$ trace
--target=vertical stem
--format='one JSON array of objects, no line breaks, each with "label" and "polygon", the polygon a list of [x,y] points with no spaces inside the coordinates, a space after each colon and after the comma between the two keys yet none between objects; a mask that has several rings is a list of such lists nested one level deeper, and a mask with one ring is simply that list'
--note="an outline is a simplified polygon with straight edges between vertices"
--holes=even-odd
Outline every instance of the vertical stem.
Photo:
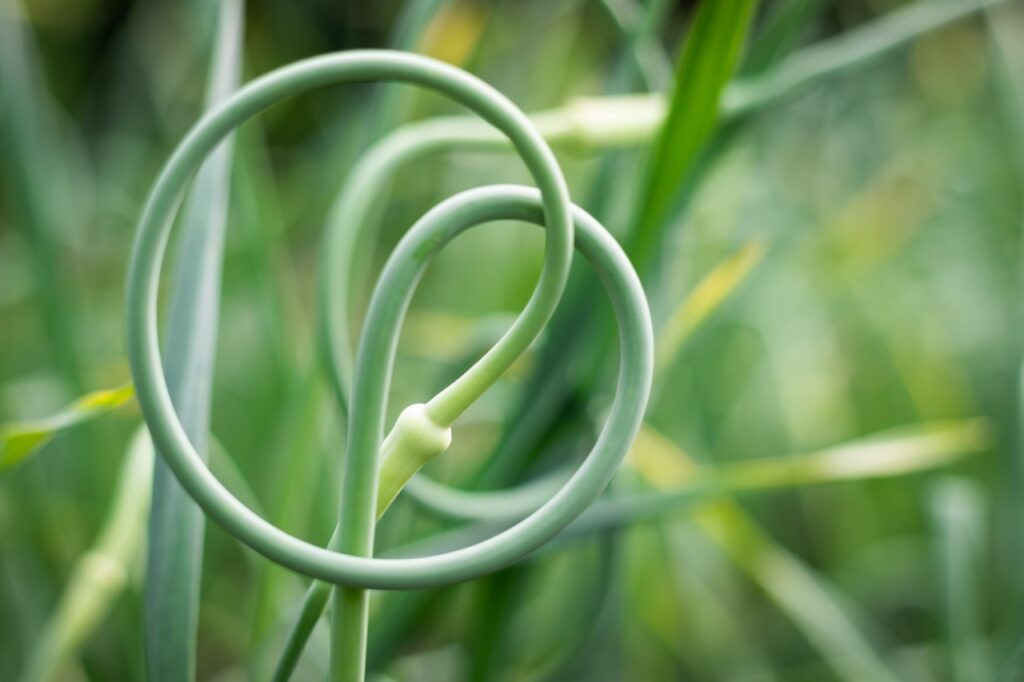
[{"label": "vertical stem", "polygon": [[[334,682],[364,682],[367,643],[369,591],[361,588],[339,586],[333,589],[333,616],[331,634],[330,679]],[[337,530],[337,550],[356,556],[371,556],[375,524],[372,511],[375,507],[375,496],[364,491],[375,491],[376,457],[350,457],[342,495],[342,521]],[[368,476],[370,481],[360,485]]]},{"label": "vertical stem", "polygon": [[363,682],[365,675],[365,662],[367,645],[368,603],[368,590],[345,587],[335,588],[333,629],[331,655],[331,680],[338,682]]},{"label": "vertical stem", "polygon": [[[368,614],[369,590],[351,587],[339,586],[333,589],[333,616],[331,632],[330,679],[334,682],[363,682],[365,678],[365,664],[368,634]],[[342,503],[342,517],[344,521],[338,530],[339,549],[346,553],[359,556],[371,556],[375,526],[373,518],[356,520],[365,509],[374,509],[375,503],[371,500],[367,503],[360,504],[360,495],[348,495],[350,486],[346,484],[357,476],[347,474]],[[355,467],[350,464],[350,469],[369,467]]]},{"label": "vertical stem", "polygon": [[[372,556],[376,518],[378,448],[381,444],[386,403],[386,371],[382,376],[376,370],[387,366],[396,341],[381,338],[365,330],[374,330],[374,311],[370,310],[360,342],[353,385],[353,395],[360,397],[351,406],[338,526],[331,544],[333,549],[355,556]],[[368,590],[338,585],[333,592],[334,607],[331,634],[330,681],[338,682],[364,682],[368,619]]]}]

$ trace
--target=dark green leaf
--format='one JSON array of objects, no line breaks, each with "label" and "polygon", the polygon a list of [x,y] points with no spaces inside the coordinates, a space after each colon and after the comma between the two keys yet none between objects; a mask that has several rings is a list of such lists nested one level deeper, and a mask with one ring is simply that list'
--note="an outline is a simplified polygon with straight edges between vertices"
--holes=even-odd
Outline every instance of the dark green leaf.
[{"label": "dark green leaf", "polygon": [[720,109],[719,102],[723,90],[735,71],[751,22],[756,4],[755,0],[737,0],[733,2],[705,1],[699,8],[681,54],[666,120],[656,141],[647,170],[628,250],[637,267],[644,268],[658,243],[662,225],[686,178],[715,128]]}]

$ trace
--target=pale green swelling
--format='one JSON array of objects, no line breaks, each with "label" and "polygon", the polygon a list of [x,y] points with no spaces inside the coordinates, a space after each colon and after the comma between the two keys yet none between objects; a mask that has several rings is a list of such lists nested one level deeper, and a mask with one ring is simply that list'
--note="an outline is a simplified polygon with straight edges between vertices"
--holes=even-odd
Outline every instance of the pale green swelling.
[{"label": "pale green swelling", "polygon": [[[253,82],[198,123],[173,154],[153,188],[140,221],[129,276],[127,306],[128,351],[140,404],[156,445],[184,487],[213,519],[259,552],[300,573],[359,590],[339,590],[332,667],[337,678],[360,679],[365,645],[365,588],[390,589],[431,587],[465,580],[501,568],[542,545],[580,514],[608,482],[639,428],[650,387],[653,351],[650,321],[642,289],[626,257],[607,233],[580,210],[575,219],[590,226],[591,258],[609,285],[622,332],[619,390],[604,429],[591,454],[565,487],[538,511],[515,526],[476,545],[432,557],[384,560],[364,557],[372,552],[378,452],[381,448],[388,387],[400,325],[414,287],[434,253],[459,232],[478,223],[502,219],[518,219],[547,225],[549,233],[544,269],[533,298],[509,333],[469,372],[427,404],[425,411],[443,429],[525,349],[548,320],[564,287],[572,249],[572,223],[565,184],[550,151],[523,114],[491,88],[463,72],[425,58],[399,53],[365,51],[320,57],[289,66]],[[281,531],[245,507],[212,476],[189,441],[171,404],[159,356],[156,307],[161,262],[175,211],[193,173],[207,155],[234,127],[280,100],[327,84],[367,80],[401,80],[433,88],[472,109],[509,136],[541,190],[501,187],[466,192],[434,209],[407,235],[389,261],[372,298],[355,366],[343,499],[340,553],[315,546]]]}]

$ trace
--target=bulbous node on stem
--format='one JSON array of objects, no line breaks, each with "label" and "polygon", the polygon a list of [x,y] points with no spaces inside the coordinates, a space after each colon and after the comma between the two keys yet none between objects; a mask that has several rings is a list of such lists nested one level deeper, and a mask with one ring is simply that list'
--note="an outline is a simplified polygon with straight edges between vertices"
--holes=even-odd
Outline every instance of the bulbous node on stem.
[{"label": "bulbous node on stem", "polygon": [[429,461],[446,450],[450,444],[452,436],[450,427],[439,425],[433,420],[424,404],[411,404],[402,411],[392,429],[383,442],[380,453],[380,471],[377,506],[377,517],[383,514],[412,476]]}]

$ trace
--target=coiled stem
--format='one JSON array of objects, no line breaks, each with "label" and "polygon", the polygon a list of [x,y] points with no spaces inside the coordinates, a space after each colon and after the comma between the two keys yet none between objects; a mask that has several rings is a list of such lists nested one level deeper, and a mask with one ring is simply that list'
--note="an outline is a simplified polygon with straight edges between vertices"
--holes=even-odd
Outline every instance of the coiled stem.
[{"label": "coiled stem", "polygon": [[[363,50],[302,61],[256,80],[201,120],[176,149],[153,187],[140,220],[128,279],[127,316],[128,351],[139,402],[157,448],[186,490],[211,517],[248,545],[291,570],[337,585],[332,643],[332,678],[342,680],[363,680],[366,642],[367,589],[411,589],[448,584],[476,577],[508,565],[544,544],[584,511],[611,478],[640,426],[651,384],[653,345],[649,313],[640,283],[617,243],[589,215],[569,203],[566,186],[552,153],[526,117],[500,94],[468,74],[435,61],[402,53]],[[407,233],[390,258],[372,296],[352,373],[352,395],[339,528],[330,548],[318,547],[279,530],[239,502],[208,470],[187,437],[169,397],[158,346],[156,306],[161,263],[175,211],[196,167],[234,127],[280,100],[329,84],[369,80],[399,80],[431,88],[469,107],[510,138],[540,189],[494,186],[463,193],[436,206]],[[447,428],[525,350],[549,320],[566,284],[576,224],[579,247],[602,278],[616,312],[620,333],[620,369],[618,389],[602,433],[590,454],[561,490],[527,518],[491,538],[451,552],[413,559],[371,559],[378,500],[378,455],[385,447],[386,495],[392,497],[425,457],[444,449],[450,436]],[[533,296],[510,330],[472,368],[427,403],[407,410],[387,440],[383,436],[388,391],[399,331],[415,286],[434,255],[460,232],[480,223],[512,219],[543,225],[548,229],[544,266]]]}]

